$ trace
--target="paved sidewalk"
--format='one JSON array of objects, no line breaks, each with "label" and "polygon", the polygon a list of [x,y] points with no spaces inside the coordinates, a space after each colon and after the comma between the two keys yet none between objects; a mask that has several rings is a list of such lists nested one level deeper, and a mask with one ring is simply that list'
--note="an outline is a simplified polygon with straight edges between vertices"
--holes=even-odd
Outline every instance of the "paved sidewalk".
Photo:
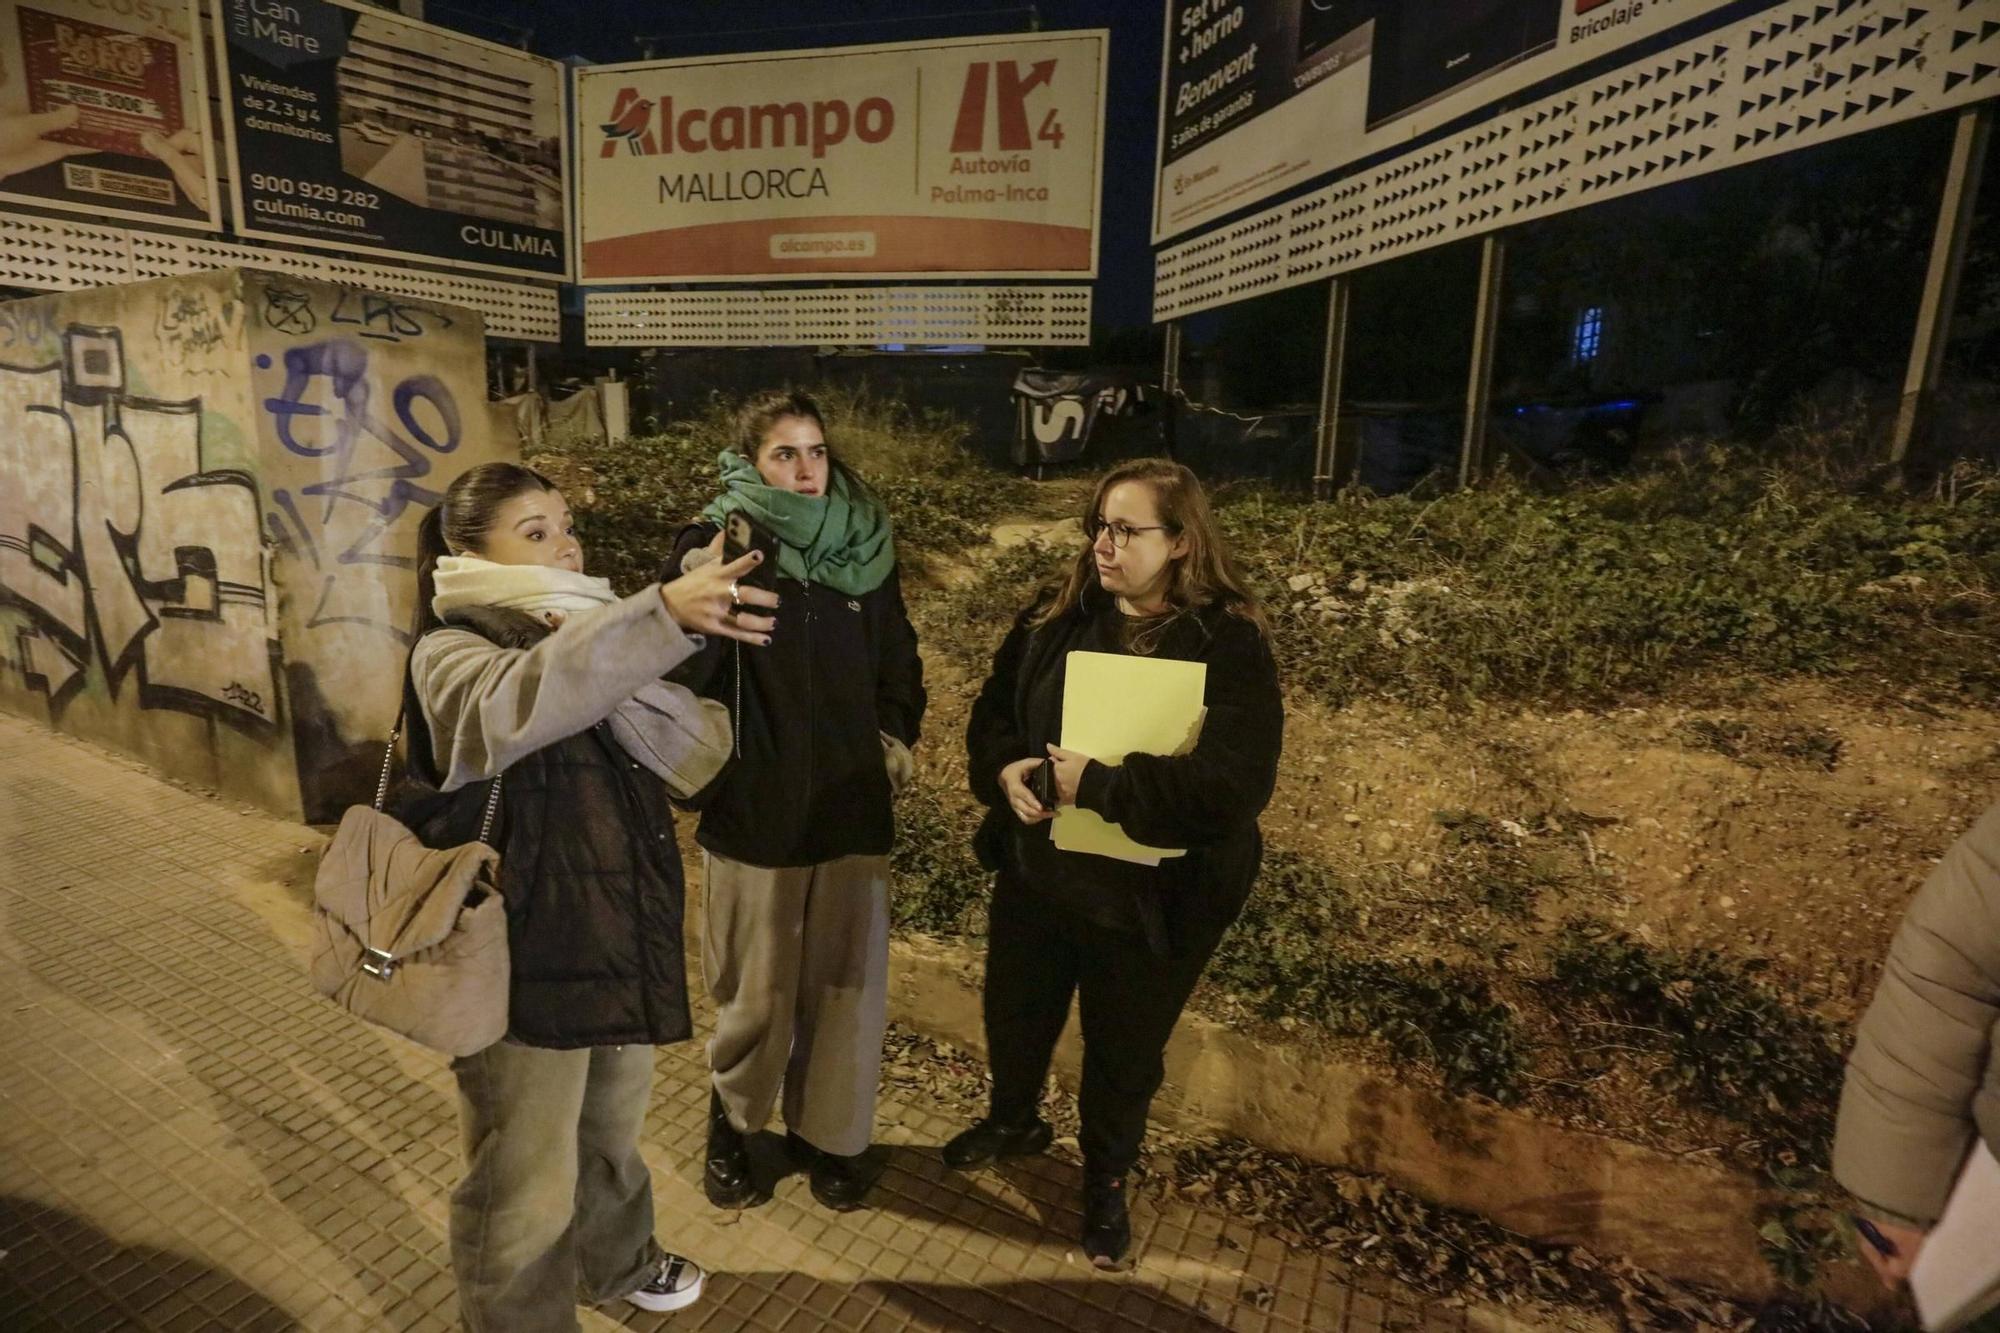
[{"label": "paved sidewalk", "polygon": [[[314,837],[307,829],[163,783],[132,764],[0,714],[0,1301],[0,1329],[449,1330],[458,1322],[445,1238],[448,1192],[458,1173],[454,1099],[443,1061],[349,1018],[311,993],[302,974]],[[817,1207],[797,1176],[765,1207],[733,1216],[708,1207],[698,1189],[706,1097],[701,1048],[711,1016],[699,1012],[696,1041],[662,1050],[648,1128],[662,1238],[714,1272],[699,1305],[666,1318],[621,1306],[585,1315],[585,1326],[722,1330],[1254,1330],[1454,1330],[1469,1319],[1377,1278],[1359,1278],[1221,1214],[1136,1200],[1140,1261],[1130,1276],[1098,1277],[1074,1250],[1076,1168],[1050,1158],[966,1178],[943,1169],[935,1150],[962,1122],[910,1091],[887,1091],[879,1130],[891,1157],[872,1210],[841,1216]]]}]

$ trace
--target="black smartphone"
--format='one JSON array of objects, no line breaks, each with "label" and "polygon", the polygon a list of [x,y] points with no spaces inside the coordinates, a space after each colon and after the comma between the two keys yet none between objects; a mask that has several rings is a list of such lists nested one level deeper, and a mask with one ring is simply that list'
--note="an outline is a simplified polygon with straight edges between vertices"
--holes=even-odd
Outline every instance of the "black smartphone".
[{"label": "black smartphone", "polygon": [[737,581],[742,584],[770,591],[774,589],[778,554],[778,539],[742,511],[738,510],[726,515],[723,526],[724,542],[722,556],[724,563],[736,561],[753,550],[762,552],[763,560]]},{"label": "black smartphone", "polygon": [[1868,1219],[1858,1215],[1850,1215],[1857,1231],[1867,1243],[1885,1258],[1892,1259],[1898,1257],[1899,1251],[1897,1246],[1892,1242]]},{"label": "black smartphone", "polygon": [[1053,758],[1045,758],[1039,765],[1029,772],[1027,785],[1045,811],[1053,811],[1057,809],[1058,793]]}]

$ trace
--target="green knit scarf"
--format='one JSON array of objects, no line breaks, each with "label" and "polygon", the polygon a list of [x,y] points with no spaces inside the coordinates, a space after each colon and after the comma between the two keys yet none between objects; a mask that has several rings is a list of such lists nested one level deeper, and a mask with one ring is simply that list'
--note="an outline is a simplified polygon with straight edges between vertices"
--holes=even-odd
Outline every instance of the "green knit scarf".
[{"label": "green knit scarf", "polygon": [[782,576],[819,584],[856,598],[873,590],[886,580],[896,563],[890,522],[879,500],[841,468],[831,467],[828,495],[808,496],[768,485],[750,460],[731,448],[718,456],[723,492],[703,510],[703,516],[721,524],[731,512],[743,511],[779,539],[778,570]]}]

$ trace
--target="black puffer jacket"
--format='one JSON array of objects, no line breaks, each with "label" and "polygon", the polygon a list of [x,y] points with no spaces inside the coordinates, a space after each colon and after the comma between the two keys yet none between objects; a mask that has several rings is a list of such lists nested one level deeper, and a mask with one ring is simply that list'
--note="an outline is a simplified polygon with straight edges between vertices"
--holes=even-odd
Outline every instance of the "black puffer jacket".
[{"label": "black puffer jacket", "polygon": [[[816,865],[848,855],[887,855],[893,842],[892,794],[880,737],[884,732],[914,747],[927,701],[915,632],[908,617],[895,570],[880,586],[856,598],[819,584],[778,577],[778,625],[769,646],[752,647],[717,638],[672,677],[728,706],[734,716],[740,752],[704,801],[696,841],[730,860],[772,868]],[[662,573],[663,581],[678,577],[685,555],[712,542],[719,526],[702,521],[682,529]]]},{"label": "black puffer jacket", "polygon": [[[692,1035],[684,957],[684,879],[665,784],[620,749],[604,721],[525,756],[505,769],[495,840],[502,855],[500,885],[508,910],[511,978],[509,1038],[530,1046],[561,1049],[606,1045],[671,1043]],[[391,809],[430,846],[453,845],[475,839],[490,785],[480,781],[444,795],[434,790],[439,773],[424,726],[409,727],[411,783],[398,793]],[[529,615],[492,609],[469,609],[453,614],[452,623],[506,647],[529,648],[550,632]],[[406,708],[410,717],[423,716],[413,683],[406,679]]]}]

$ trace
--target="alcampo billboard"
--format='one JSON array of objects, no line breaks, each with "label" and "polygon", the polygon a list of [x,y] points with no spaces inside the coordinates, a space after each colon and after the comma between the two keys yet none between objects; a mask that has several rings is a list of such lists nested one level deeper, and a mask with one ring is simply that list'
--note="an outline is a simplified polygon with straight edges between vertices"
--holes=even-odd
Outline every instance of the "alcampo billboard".
[{"label": "alcampo billboard", "polygon": [[804,278],[862,274],[878,277],[1092,277],[1096,267],[1107,32],[1091,30],[596,66],[577,70],[574,91],[579,189],[576,208],[582,283]]}]

